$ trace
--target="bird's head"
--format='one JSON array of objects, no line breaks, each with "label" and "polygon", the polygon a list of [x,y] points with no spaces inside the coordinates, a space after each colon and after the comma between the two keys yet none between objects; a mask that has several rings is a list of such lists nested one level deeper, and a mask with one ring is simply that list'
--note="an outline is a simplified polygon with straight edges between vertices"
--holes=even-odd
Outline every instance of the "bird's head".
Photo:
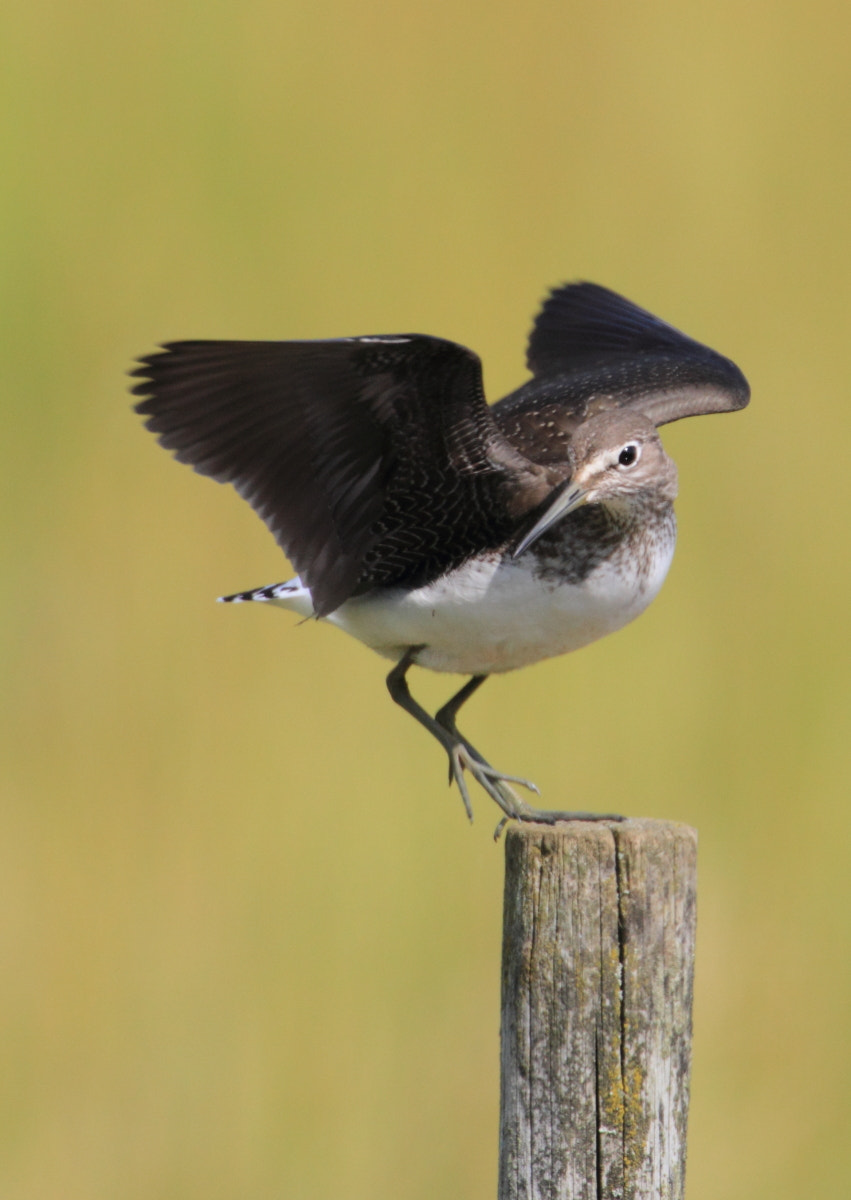
[{"label": "bird's head", "polygon": [[573,508],[585,503],[602,503],[610,507],[629,506],[645,497],[653,496],[671,502],[677,496],[677,467],[665,452],[655,425],[640,413],[620,410],[600,413],[587,419],[575,430],[569,446],[570,481],[566,490],[572,497],[569,507]]},{"label": "bird's head", "polygon": [[603,504],[609,509],[628,515],[648,506],[673,501],[677,494],[677,467],[665,452],[655,426],[648,418],[635,411],[608,411],[597,413],[583,421],[573,433],[568,449],[569,475],[534,524],[519,541],[512,554],[516,557],[530,547],[542,533],[567,514],[585,504]]}]

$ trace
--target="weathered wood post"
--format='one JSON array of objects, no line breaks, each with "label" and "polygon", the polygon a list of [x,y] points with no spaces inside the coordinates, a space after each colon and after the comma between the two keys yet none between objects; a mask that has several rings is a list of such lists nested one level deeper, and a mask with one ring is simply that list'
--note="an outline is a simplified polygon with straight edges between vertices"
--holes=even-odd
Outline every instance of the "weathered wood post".
[{"label": "weathered wood post", "polygon": [[621,823],[570,823],[554,827],[513,825],[507,832],[502,988],[499,1200],[683,1200],[690,1061],[696,897],[696,832],[685,825],[646,820],[628,820]]}]

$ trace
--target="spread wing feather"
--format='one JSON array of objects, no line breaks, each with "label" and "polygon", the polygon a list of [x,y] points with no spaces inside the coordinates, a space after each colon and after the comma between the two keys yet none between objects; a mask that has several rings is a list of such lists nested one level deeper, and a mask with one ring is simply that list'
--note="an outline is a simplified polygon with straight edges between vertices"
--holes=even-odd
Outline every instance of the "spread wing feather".
[{"label": "spread wing feather", "polygon": [[[590,283],[572,283],[552,291],[533,325],[526,358],[533,379],[495,405],[495,415],[502,429],[520,449],[537,441],[542,422],[569,437],[578,424],[593,413],[619,408],[635,408],[658,426],[684,417],[737,410],[747,405],[750,393],[746,379],[734,363],[609,289]],[[550,453],[557,437],[554,433]]]},{"label": "spread wing feather", "polygon": [[440,339],[413,335],[309,342],[176,342],[140,361],[134,393],[144,398],[135,406],[164,447],[203,474],[234,486],[262,517],[312,593],[317,614],[325,616],[352,595],[377,585],[403,583],[415,586],[485,546],[503,544],[512,534],[519,518],[549,491],[541,469],[526,461],[500,433],[483,398],[480,360],[468,349]]},{"label": "spread wing feather", "polygon": [[380,585],[418,586],[478,552],[505,547],[569,475],[569,442],[577,426],[591,414],[631,407],[658,425],[683,417],[739,409],[749,402],[748,382],[732,362],[606,288],[579,282],[552,291],[534,324],[526,357],[534,378],[489,409],[484,400],[479,357],[456,343],[417,334],[307,342],[186,341],[173,343],[139,361],[136,407],[163,445],[202,474],[233,485],[263,518],[312,593],[317,615],[326,615],[351,596]]}]

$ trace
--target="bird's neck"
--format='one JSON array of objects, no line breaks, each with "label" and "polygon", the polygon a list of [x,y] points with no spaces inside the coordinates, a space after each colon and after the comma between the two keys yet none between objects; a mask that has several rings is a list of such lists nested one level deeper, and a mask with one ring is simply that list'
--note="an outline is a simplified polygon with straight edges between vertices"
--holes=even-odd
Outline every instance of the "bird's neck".
[{"label": "bird's neck", "polygon": [[647,525],[669,524],[673,517],[673,498],[660,489],[653,489],[622,496],[608,497],[595,506],[602,510],[608,523],[620,530],[624,536],[629,536]]}]

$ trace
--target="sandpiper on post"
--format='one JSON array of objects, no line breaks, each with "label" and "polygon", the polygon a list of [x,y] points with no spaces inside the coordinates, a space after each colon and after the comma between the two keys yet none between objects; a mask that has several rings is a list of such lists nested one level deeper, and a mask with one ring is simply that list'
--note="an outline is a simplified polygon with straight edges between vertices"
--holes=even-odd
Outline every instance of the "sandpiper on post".
[{"label": "sandpiper on post", "polygon": [[[734,363],[608,289],[580,282],[553,290],[534,323],[528,346],[529,381],[491,407],[485,403],[480,360],[471,350],[440,338],[405,334],[306,342],[183,341],[140,360],[137,409],[164,446],[201,473],[232,485],[262,516],[298,572],[296,579],[223,598],[230,601],[261,601],[335,624],[395,663],[387,679],[392,698],[426,728],[441,745],[471,818],[467,773],[494,799],[507,819],[543,822],[605,818],[605,814],[541,810],[525,802],[510,785],[535,786],[494,768],[456,727],[458,710],[488,676],[572,651],[622,627],[646,609],[662,585],[674,551],[677,472],[661,444],[657,427],[680,418],[739,409],[749,402],[748,384]],[[406,678],[412,665],[471,677],[433,717],[411,695]]]}]

